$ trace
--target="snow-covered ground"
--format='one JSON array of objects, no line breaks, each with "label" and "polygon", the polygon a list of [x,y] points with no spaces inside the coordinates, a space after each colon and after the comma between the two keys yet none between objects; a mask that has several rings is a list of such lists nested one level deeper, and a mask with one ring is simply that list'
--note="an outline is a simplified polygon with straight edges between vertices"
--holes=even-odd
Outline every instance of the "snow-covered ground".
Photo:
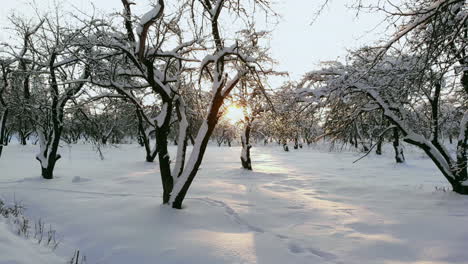
[{"label": "snow-covered ground", "polygon": [[[18,200],[27,207],[26,215],[32,219],[42,219],[57,230],[61,243],[49,260],[43,260],[44,249],[22,238],[13,238],[4,223],[0,222],[0,263],[57,263],[70,258],[77,248],[87,256],[87,263],[152,263],[198,263],[202,264],[221,263],[274,263],[416,264],[468,263],[468,198],[439,189],[447,186],[443,177],[431,162],[418,152],[406,153],[407,164],[395,165],[390,149],[382,158],[372,154],[355,164],[351,163],[360,155],[352,152],[330,152],[313,148],[284,152],[279,146],[257,147],[252,149],[253,173],[240,168],[240,149],[210,146],[205,159],[185,202],[185,210],[176,210],[161,206],[161,188],[157,165],[144,162],[143,150],[137,146],[125,145],[105,149],[105,160],[101,161],[90,145],[78,145],[62,148],[62,158],[58,163],[54,180],[41,180],[39,163],[33,159],[38,147],[13,145],[6,148],[0,162],[0,195],[6,201]],[[14,250],[27,242],[32,244],[30,251]]]}]

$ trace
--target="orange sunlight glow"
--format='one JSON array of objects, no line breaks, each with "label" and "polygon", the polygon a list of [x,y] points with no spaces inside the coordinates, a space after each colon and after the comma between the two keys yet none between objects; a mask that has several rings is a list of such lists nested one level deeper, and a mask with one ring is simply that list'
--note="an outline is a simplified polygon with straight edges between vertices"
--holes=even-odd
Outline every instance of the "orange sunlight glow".
[{"label": "orange sunlight glow", "polygon": [[229,106],[228,106],[223,115],[226,120],[233,125],[240,121],[244,119],[244,109],[238,106],[238,105],[233,104]]}]

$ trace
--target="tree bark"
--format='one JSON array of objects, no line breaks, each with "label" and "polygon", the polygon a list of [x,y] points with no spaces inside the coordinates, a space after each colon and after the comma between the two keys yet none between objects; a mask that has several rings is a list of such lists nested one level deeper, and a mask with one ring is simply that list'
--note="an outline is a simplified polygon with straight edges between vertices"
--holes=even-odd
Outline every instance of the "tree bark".
[{"label": "tree bark", "polygon": [[[152,149],[151,148],[150,140],[150,136],[145,130],[144,125],[143,114],[140,109],[137,108],[136,113],[138,121],[138,125],[139,137],[141,144],[145,149],[146,156],[145,157],[146,162],[153,162],[157,155],[157,149],[156,147]],[[157,146],[157,141],[155,143]]]},{"label": "tree bark", "polygon": [[3,147],[7,145],[8,139],[6,135],[6,123],[8,115],[8,108],[6,108],[3,112],[0,118],[0,157],[1,157],[3,149]]},{"label": "tree bark", "polygon": [[382,155],[382,150],[383,138],[381,137],[380,136],[377,142],[376,150],[376,154],[378,155]]},{"label": "tree bark", "polygon": [[395,157],[396,163],[404,163],[405,161],[405,160],[402,147],[401,146],[399,139],[399,131],[397,127],[393,128],[393,134],[394,138],[393,145],[395,152]]},{"label": "tree bark", "polygon": [[155,125],[156,139],[157,144],[156,148],[158,156],[159,162],[159,166],[161,175],[161,179],[163,188],[163,204],[169,203],[170,195],[173,188],[174,181],[171,173],[170,162],[170,157],[168,151],[168,138],[170,130],[170,122],[172,114],[172,101],[168,100],[163,103],[163,110],[165,115],[161,123],[157,122]]},{"label": "tree bark", "polygon": [[250,150],[252,146],[250,144],[250,138],[251,124],[250,120],[246,120],[245,125],[245,127],[243,133],[241,137],[241,143],[242,147],[241,154],[241,158],[240,156],[242,166],[243,168],[248,170],[252,170],[251,159],[250,154]]}]

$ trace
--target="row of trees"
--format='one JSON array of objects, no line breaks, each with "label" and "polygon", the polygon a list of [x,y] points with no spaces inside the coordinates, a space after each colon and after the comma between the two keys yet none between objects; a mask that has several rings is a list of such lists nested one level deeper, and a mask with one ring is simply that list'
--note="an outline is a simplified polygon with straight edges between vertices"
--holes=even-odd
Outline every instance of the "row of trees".
[{"label": "row of trees", "polygon": [[[1,143],[5,146],[7,130],[14,130],[23,140],[33,133],[37,135],[40,147],[37,159],[41,163],[42,177],[52,180],[55,164],[60,158],[58,151],[60,140],[65,137],[73,141],[81,134],[76,128],[83,124],[76,119],[80,114],[94,130],[100,130],[100,143],[105,143],[117,130],[126,131],[111,118],[130,120],[118,115],[132,113],[138,118],[129,127],[136,128],[140,141],[145,147],[150,162],[157,154],[163,190],[163,203],[180,209],[185,196],[198,170],[211,135],[223,110],[223,104],[237,85],[245,79],[261,76],[268,71],[270,61],[262,46],[262,34],[255,31],[254,13],[259,12],[265,15],[273,14],[266,0],[236,1],[216,0],[182,1],[168,5],[166,1],[158,0],[148,12],[136,17],[132,12],[133,2],[122,0],[123,12],[117,16],[89,17],[65,16],[59,12],[28,21],[15,17],[11,19],[17,38],[16,42],[3,44],[1,60],[2,73],[1,100]],[[168,151],[168,142],[172,132],[178,144],[177,155],[171,160]],[[96,116],[103,117],[109,124],[94,119],[85,111],[93,101],[99,109]],[[187,145],[190,137],[194,142],[193,150],[187,158]],[[223,29],[222,24],[231,24],[236,26],[228,30]],[[154,148],[149,145],[153,134],[157,143]],[[193,108],[200,103],[201,112]],[[196,99],[200,94],[204,96],[203,100]],[[11,126],[15,122],[20,122],[19,126]],[[91,136],[90,129],[84,134]],[[113,102],[106,106],[106,100]]]},{"label": "row of trees", "polygon": [[[408,1],[398,6],[385,3],[372,4],[366,7],[359,1],[359,9],[385,10],[390,24],[398,25],[398,30],[385,42],[351,51],[345,62],[331,61],[322,64],[322,68],[305,74],[301,80],[287,82],[276,89],[267,89],[267,76],[284,74],[271,69],[275,62],[270,58],[267,43],[269,31],[257,30],[254,21],[260,14],[275,17],[268,1],[194,0],[168,4],[160,0],[143,16],[135,16],[132,12],[132,1],[122,0],[123,12],[114,16],[78,18],[73,16],[69,25],[57,14],[27,21],[12,16],[11,20],[18,40],[14,43],[3,44],[0,61],[2,82],[0,86],[0,150],[15,133],[25,145],[28,136],[35,135],[41,148],[37,156],[44,178],[51,179],[56,162],[60,157],[58,149],[61,140],[70,143],[83,139],[99,144],[120,143],[127,139],[136,140],[144,147],[147,161],[158,159],[163,190],[163,203],[179,208],[198,170],[210,138],[214,137],[218,144],[230,144],[240,129],[241,163],[245,169],[253,169],[250,154],[253,137],[266,143],[275,142],[289,151],[288,142],[296,149],[322,138],[344,145],[349,144],[364,152],[375,151],[381,155],[384,142],[391,141],[394,148],[396,162],[404,162],[402,141],[422,149],[437,166],[458,193],[468,194],[467,173],[468,103],[467,8],[463,0],[426,0]],[[235,105],[243,111],[243,117],[235,127],[222,117],[229,105]],[[172,140],[177,146],[177,155],[171,159],[167,147]],[[444,145],[446,141],[455,143],[455,151]],[[193,149],[188,155],[186,147],[193,144]],[[222,25],[231,25],[227,31]]]},{"label": "row of trees", "polygon": [[[305,75],[299,86],[298,97],[317,106],[326,105],[327,110],[324,128],[327,134],[343,138],[354,136],[355,143],[366,138],[374,138],[378,145],[392,130],[397,162],[403,159],[401,145],[398,141],[401,133],[402,140],[421,149],[436,165],[457,193],[468,194],[467,154],[468,126],[468,59],[467,55],[468,13],[465,1],[450,0],[444,1],[417,0],[408,2],[401,6],[387,6],[383,3],[370,8],[385,10],[392,21],[401,26],[390,40],[377,47],[366,47],[350,52],[347,63],[336,62],[325,65],[322,69],[313,71]],[[457,136],[456,151],[451,151],[444,143],[444,139],[448,138],[450,143]]]}]

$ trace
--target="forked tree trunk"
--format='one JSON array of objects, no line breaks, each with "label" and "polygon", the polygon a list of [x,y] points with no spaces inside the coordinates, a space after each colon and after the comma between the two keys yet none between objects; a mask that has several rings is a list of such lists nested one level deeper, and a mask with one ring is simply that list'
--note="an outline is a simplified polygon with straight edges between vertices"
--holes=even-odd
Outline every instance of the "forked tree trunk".
[{"label": "forked tree trunk", "polygon": [[403,150],[403,149],[401,146],[399,139],[399,131],[397,127],[393,128],[393,134],[394,138],[393,145],[395,152],[395,157],[396,163],[404,163],[405,161]]},{"label": "forked tree trunk", "polygon": [[40,147],[40,151],[35,158],[40,162],[41,168],[41,174],[44,179],[53,179],[54,175],[53,173],[56,163],[61,157],[58,153],[57,155],[59,144],[61,131],[51,132],[50,135],[44,135],[43,131],[38,131],[39,141]]},{"label": "forked tree trunk", "polygon": [[180,176],[181,180],[177,182],[177,189],[173,190],[171,199],[172,207],[178,209],[182,209],[182,203],[192,182],[196,175],[200,166],[210,137],[218,121],[218,113],[221,106],[224,98],[220,98],[218,93],[216,94],[213,99],[211,111],[209,112],[208,116],[205,121],[200,128],[199,132],[196,138],[195,143],[190,158],[186,167]]},{"label": "forked tree trunk", "polygon": [[45,134],[42,131],[38,130],[39,141],[40,145],[40,152],[35,158],[41,163],[42,175],[43,179],[53,179],[53,173],[56,162],[61,157],[58,153],[58,149],[61,136],[63,129],[63,113],[66,100],[59,104],[59,90],[55,74],[55,69],[53,64],[56,54],[53,54],[50,62],[51,84],[51,92],[52,100],[50,116],[51,114],[52,130]]},{"label": "forked tree trunk", "polygon": [[157,145],[156,145],[148,152],[146,152],[146,154],[145,161],[148,162],[154,162],[155,159],[158,153],[157,149]]},{"label": "forked tree trunk", "polygon": [[[173,208],[180,209],[182,208],[182,203],[195,177],[202,162],[207,145],[215,127],[218,121],[219,115],[218,117],[219,110],[223,103],[225,98],[236,85],[245,73],[238,73],[234,79],[227,83],[220,82],[222,75],[222,70],[216,76],[218,81],[213,83],[215,92],[212,99],[210,109],[207,116],[199,129],[192,152],[186,166],[180,176],[178,177],[171,194],[170,201]],[[223,59],[221,59],[216,62],[221,69],[223,64]]]},{"label": "forked tree trunk", "polygon": [[146,162],[153,162],[157,155],[157,151],[156,144],[157,146],[157,141],[156,140],[155,144],[154,148],[151,148],[150,139],[150,133],[147,133],[147,132],[144,127],[143,122],[144,122],[143,118],[143,114],[140,109],[137,109],[136,112],[138,123],[139,140],[141,145],[145,148],[145,158]]},{"label": "forked tree trunk", "polygon": [[[63,124],[64,108],[70,98],[71,98],[79,92],[84,85],[84,82],[75,83],[61,98],[59,93],[59,89],[56,77],[55,58],[56,60],[57,53],[52,53],[49,63],[50,82],[52,102],[50,109],[51,131],[37,131],[39,137],[40,151],[36,157],[36,159],[41,163],[41,171],[43,179],[53,179],[54,175],[53,174],[56,163],[61,157],[58,153],[59,144],[63,130]],[[86,65],[81,79],[87,79],[89,75],[89,70]]]},{"label": "forked tree trunk", "polygon": [[21,130],[19,131],[20,143],[22,145],[27,145],[27,138],[26,133],[23,133],[25,132]]}]

